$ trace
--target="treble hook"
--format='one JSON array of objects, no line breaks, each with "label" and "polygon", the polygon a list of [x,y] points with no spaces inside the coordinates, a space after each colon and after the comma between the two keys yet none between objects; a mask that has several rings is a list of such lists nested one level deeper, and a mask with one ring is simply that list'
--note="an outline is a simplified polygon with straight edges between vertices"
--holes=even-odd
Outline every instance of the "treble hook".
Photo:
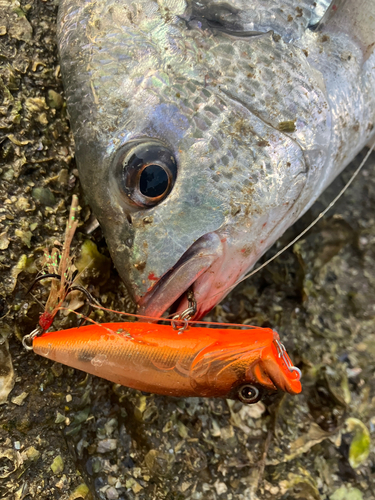
[{"label": "treble hook", "polygon": [[[189,287],[187,294],[188,308],[181,313],[176,315],[172,318],[171,325],[174,330],[178,330],[178,333],[181,334],[188,328],[188,323],[191,318],[196,314],[197,308],[197,303],[194,294],[193,290]],[[183,321],[183,325],[179,327],[177,323],[179,321]]]},{"label": "treble hook", "polygon": [[[65,299],[67,295],[74,291],[78,291],[84,294],[88,302],[88,309],[86,315],[87,317],[91,314],[95,300],[91,294],[82,286],[73,284],[74,280],[78,273],[78,270],[75,270],[72,275],[71,279],[65,283]],[[38,325],[32,332],[24,337],[22,341],[23,346],[28,350],[32,350],[32,341],[35,337],[43,334],[45,330],[41,325]],[[61,280],[62,279],[60,275],[55,273],[46,273],[36,278],[31,285],[27,293],[30,293],[33,288],[35,284],[44,279],[51,278]],[[82,321],[82,317],[79,322],[78,327],[80,327],[86,320]],[[51,324],[53,320],[53,316],[51,322]]]},{"label": "treble hook", "polygon": [[52,278],[57,279],[61,281],[61,277],[59,274],[53,273],[46,273],[34,279],[33,283],[31,285],[27,291],[26,294],[30,293],[36,284],[37,283],[42,280],[45,279]]}]

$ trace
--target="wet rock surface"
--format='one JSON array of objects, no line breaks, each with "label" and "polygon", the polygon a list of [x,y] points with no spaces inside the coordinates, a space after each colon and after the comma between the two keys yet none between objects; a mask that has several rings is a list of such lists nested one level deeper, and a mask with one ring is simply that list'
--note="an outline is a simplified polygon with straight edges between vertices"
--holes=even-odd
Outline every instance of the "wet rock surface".
[{"label": "wet rock surface", "polygon": [[[143,394],[50,362],[22,349],[21,338],[35,328],[49,291],[49,283],[38,284],[32,295],[25,293],[42,267],[43,250],[62,242],[72,194],[80,196],[80,224],[72,248],[84,273],[83,284],[107,307],[131,311],[132,304],[114,269],[109,267],[108,253],[99,228],[88,237],[84,230],[92,225],[91,214],[81,191],[60,79],[55,40],[56,5],[51,1],[0,2],[0,270],[0,300],[2,363],[0,377],[12,377],[6,402],[0,406],[0,497],[8,499],[192,499],[374,500],[375,456],[373,443],[375,435],[375,299],[375,205],[374,154],[359,177],[326,219],[286,253],[249,281],[240,285],[210,314],[209,319],[274,327],[280,333],[295,363],[303,370],[303,395],[285,398],[268,408],[261,403],[247,407],[234,401],[169,398]],[[272,255],[309,223],[338,192],[363,156],[363,152],[324,194],[309,213],[291,229],[268,255]],[[65,328],[77,323],[77,315],[60,313],[54,326]],[[93,312],[95,320],[119,320],[115,315]]]}]

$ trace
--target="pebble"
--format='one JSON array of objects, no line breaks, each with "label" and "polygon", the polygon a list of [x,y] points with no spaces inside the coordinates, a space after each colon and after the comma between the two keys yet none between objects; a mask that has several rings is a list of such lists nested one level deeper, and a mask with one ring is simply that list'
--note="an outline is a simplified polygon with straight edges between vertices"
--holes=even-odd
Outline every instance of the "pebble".
[{"label": "pebble", "polygon": [[67,483],[67,478],[65,474],[64,474],[61,479],[57,482],[56,482],[55,486],[60,489],[64,489],[66,487]]},{"label": "pebble", "polygon": [[228,426],[221,428],[221,436],[223,440],[227,440],[233,438],[234,436],[234,431],[233,426],[229,425]]},{"label": "pebble", "polygon": [[258,419],[261,417],[266,410],[266,408],[263,402],[260,401],[256,403],[251,405],[243,405],[239,413],[242,420],[246,420],[247,418]]},{"label": "pebble", "polygon": [[18,406],[22,406],[24,402],[24,401],[28,395],[28,393],[26,392],[22,392],[21,394],[12,398],[11,401],[14,404]]},{"label": "pebble", "polygon": [[220,495],[227,492],[227,485],[223,482],[216,481],[214,485],[216,490],[217,494]]},{"label": "pebble", "polygon": [[55,377],[59,377],[62,375],[63,371],[63,365],[57,362],[52,365],[51,370]]},{"label": "pebble", "polygon": [[36,97],[35,98],[31,97],[25,100],[25,105],[28,111],[32,113],[37,113],[41,111],[41,110],[45,110],[49,108],[48,107],[44,98]]},{"label": "pebble", "polygon": [[118,420],[113,418],[104,424],[104,426],[107,436],[110,436],[118,426]]},{"label": "pebble", "polygon": [[190,488],[190,486],[194,483],[188,482],[183,482],[180,489],[181,489],[181,492],[185,492],[186,490]]},{"label": "pebble", "polygon": [[220,427],[218,423],[215,419],[212,418],[212,427],[210,432],[213,437],[217,437],[221,436],[221,432]]},{"label": "pebble", "polygon": [[48,188],[37,187],[32,190],[32,196],[35,200],[40,202],[43,205],[50,206],[54,206],[56,202],[55,196],[53,195],[52,191]]},{"label": "pebble", "polygon": [[106,496],[108,500],[116,500],[119,498],[119,494],[117,490],[112,486],[106,490]]},{"label": "pebble", "polygon": [[51,465],[51,468],[54,474],[59,474],[63,472],[64,468],[64,462],[62,457],[60,456],[62,455],[59,455],[55,457]]},{"label": "pebble", "polygon": [[30,204],[26,198],[24,197],[20,197],[16,202],[16,207],[20,210],[27,210],[30,208]]},{"label": "pebble", "polygon": [[55,422],[57,424],[59,424],[65,421],[65,416],[58,412],[57,411]]},{"label": "pebble", "polygon": [[51,90],[48,91],[48,96],[47,100],[49,107],[53,108],[54,109],[59,109],[61,108],[63,104],[63,100],[62,96],[58,93],[51,89]]},{"label": "pebble", "polygon": [[117,439],[113,439],[107,438],[109,439],[104,439],[100,441],[99,442],[97,446],[97,452],[100,453],[105,453],[109,451],[111,451],[117,448]]},{"label": "pebble", "polygon": [[178,421],[177,424],[177,429],[178,433],[182,439],[186,439],[188,437],[189,433],[188,429],[182,422]]},{"label": "pebble", "polygon": [[22,458],[25,462],[27,460],[36,461],[40,456],[40,452],[33,446],[31,446],[27,448],[22,452]]},{"label": "pebble", "polygon": [[138,482],[134,481],[133,485],[132,486],[132,491],[136,494],[140,492],[143,488]]},{"label": "pebble", "polygon": [[0,250],[4,250],[7,249],[10,243],[10,241],[7,235],[7,233],[6,231],[0,234]]}]

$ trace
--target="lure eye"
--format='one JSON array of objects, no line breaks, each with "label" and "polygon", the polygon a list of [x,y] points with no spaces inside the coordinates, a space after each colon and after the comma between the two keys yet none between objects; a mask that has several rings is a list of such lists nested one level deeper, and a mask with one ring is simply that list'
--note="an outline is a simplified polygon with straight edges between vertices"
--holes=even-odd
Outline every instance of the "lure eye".
[{"label": "lure eye", "polygon": [[167,197],[174,185],[177,174],[177,164],[172,152],[162,144],[156,141],[147,141],[142,142],[135,142],[131,146],[126,148],[119,160],[121,189],[132,204],[144,208],[155,206]]},{"label": "lure eye", "polygon": [[240,401],[246,404],[253,404],[257,402],[261,399],[261,393],[259,389],[255,386],[248,384],[240,387],[238,391],[238,397]]}]

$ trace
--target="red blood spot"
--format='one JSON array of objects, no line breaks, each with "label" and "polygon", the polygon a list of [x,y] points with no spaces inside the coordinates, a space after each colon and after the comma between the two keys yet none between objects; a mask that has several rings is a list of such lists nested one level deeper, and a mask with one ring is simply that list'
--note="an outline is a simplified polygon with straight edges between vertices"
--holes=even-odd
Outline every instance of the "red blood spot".
[{"label": "red blood spot", "polygon": [[43,313],[42,313],[39,319],[39,324],[43,331],[45,331],[49,329],[53,322],[54,316],[48,312],[46,311]]},{"label": "red blood spot", "polygon": [[262,227],[263,229],[267,224],[267,222],[265,222]]},{"label": "red blood spot", "polygon": [[159,278],[155,276],[153,272],[148,275],[148,279],[152,281],[158,281]]},{"label": "red blood spot", "polygon": [[223,243],[227,241],[227,240],[226,236],[225,238],[221,239],[222,244]]},{"label": "red blood spot", "polygon": [[246,250],[246,248],[244,248],[240,250],[242,251],[240,252],[244,253]]},{"label": "red blood spot", "polygon": [[336,11],[337,9],[337,5],[333,5],[332,8],[333,11]]}]

